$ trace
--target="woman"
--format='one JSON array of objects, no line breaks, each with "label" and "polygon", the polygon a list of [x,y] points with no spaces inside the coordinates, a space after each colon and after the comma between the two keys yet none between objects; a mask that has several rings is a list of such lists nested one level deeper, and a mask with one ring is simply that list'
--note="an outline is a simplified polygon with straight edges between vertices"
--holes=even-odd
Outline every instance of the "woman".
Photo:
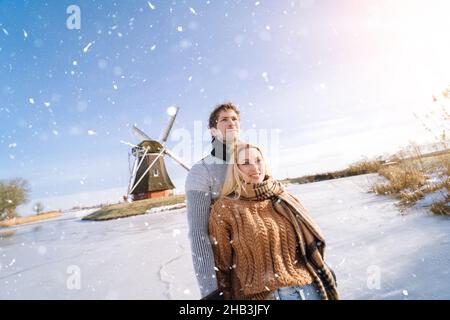
[{"label": "woman", "polygon": [[310,299],[339,299],[334,274],[324,261],[325,241],[320,231],[297,198],[285,191],[283,185],[270,176],[261,152],[257,146],[237,142],[232,157],[232,162],[229,166],[219,199],[212,206],[208,224],[214,255],[218,288],[223,294],[224,299],[254,299],[258,300],[275,299],[299,300]]}]

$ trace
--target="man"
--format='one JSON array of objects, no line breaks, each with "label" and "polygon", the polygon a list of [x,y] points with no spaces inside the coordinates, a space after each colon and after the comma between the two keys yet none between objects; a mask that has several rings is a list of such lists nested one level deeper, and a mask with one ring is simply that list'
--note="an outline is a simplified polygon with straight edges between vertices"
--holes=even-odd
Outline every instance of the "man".
[{"label": "man", "polygon": [[194,268],[199,285],[202,297],[209,295],[217,289],[217,283],[214,266],[214,258],[212,249],[208,234],[208,220],[211,206],[218,197],[225,178],[227,163],[230,158],[233,143],[238,139],[240,130],[240,113],[237,107],[233,103],[229,102],[218,105],[210,114],[208,126],[211,132],[212,138],[212,150],[210,154],[196,163],[192,168],[189,173],[186,180],[185,187],[187,206],[187,213],[189,228],[189,238],[191,242],[192,255]]}]

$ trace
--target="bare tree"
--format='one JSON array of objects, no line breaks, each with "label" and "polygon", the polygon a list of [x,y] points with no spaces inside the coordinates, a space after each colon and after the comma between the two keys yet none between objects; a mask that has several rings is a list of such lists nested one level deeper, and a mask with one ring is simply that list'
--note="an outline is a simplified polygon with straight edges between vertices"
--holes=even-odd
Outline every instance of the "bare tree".
[{"label": "bare tree", "polygon": [[21,205],[29,201],[29,192],[30,192],[28,183],[25,179],[19,178],[9,180],[0,180],[0,221],[9,218],[13,218],[17,216],[16,208]]}]

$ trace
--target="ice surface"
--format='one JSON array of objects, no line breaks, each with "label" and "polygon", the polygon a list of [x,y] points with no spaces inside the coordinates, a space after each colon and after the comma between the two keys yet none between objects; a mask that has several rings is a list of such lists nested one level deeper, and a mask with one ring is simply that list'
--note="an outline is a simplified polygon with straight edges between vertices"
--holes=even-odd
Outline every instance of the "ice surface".
[{"label": "ice surface", "polygon": [[[199,299],[200,295],[192,266],[191,253],[187,233],[186,208],[102,222],[80,221],[92,211],[79,211],[66,213],[60,218],[0,230],[10,234],[0,239],[0,299]],[[401,216],[394,205],[395,199],[366,192],[377,176],[370,174],[301,185],[290,185],[289,190],[301,199],[326,236],[327,243],[326,260],[337,274],[339,289],[343,299],[450,299],[449,273],[450,269],[450,219],[431,215],[426,209],[416,208]],[[72,288],[73,270],[79,270],[80,289]]]}]

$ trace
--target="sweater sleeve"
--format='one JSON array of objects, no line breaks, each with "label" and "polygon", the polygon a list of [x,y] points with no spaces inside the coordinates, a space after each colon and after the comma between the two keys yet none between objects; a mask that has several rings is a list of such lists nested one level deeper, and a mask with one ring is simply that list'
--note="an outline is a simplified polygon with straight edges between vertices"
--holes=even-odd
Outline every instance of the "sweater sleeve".
[{"label": "sweater sleeve", "polygon": [[225,301],[231,299],[232,295],[231,275],[232,269],[232,250],[230,229],[224,221],[220,218],[220,214],[213,209],[209,221],[209,232],[214,254],[215,268],[217,279],[218,289],[223,292]]},{"label": "sweater sleeve", "polygon": [[210,212],[211,201],[210,179],[207,171],[200,163],[193,166],[186,179],[185,188],[187,207],[187,217],[189,229],[188,234],[191,246],[193,266],[202,297],[206,296],[217,289],[217,284],[215,279],[214,260],[212,249],[208,234],[208,220]]}]

